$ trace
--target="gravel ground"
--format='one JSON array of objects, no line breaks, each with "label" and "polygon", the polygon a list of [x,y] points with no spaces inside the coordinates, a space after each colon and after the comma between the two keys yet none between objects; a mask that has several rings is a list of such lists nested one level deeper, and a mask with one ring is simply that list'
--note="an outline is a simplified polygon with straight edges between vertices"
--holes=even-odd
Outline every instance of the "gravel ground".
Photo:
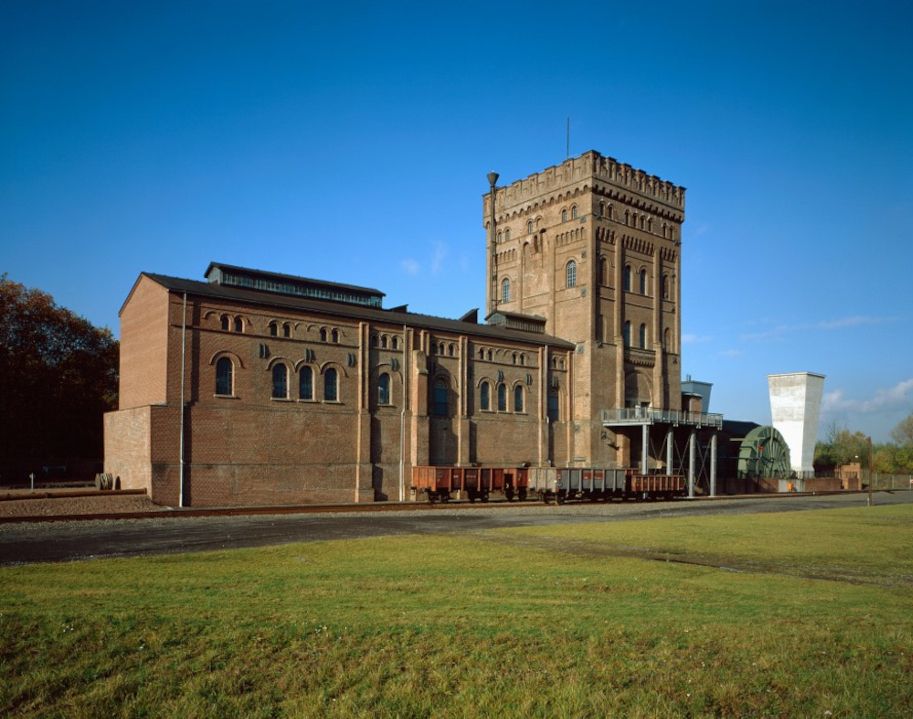
[{"label": "gravel ground", "polygon": [[152,503],[148,497],[143,495],[110,495],[75,497],[62,495],[58,497],[48,498],[10,499],[0,501],[0,518],[9,517],[72,515],[99,514],[117,512],[150,512],[161,511],[165,509]]}]

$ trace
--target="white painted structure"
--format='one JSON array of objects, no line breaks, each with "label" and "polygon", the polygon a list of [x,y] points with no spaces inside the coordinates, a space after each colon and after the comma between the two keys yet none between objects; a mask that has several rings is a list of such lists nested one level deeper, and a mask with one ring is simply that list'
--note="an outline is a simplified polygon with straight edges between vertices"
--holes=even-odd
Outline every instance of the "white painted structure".
[{"label": "white painted structure", "polygon": [[807,372],[792,373],[768,375],[769,393],[771,410],[772,424],[781,434],[789,447],[791,460],[791,469],[801,478],[809,478],[814,476],[813,460],[819,425],[820,406],[822,400],[825,375]]}]

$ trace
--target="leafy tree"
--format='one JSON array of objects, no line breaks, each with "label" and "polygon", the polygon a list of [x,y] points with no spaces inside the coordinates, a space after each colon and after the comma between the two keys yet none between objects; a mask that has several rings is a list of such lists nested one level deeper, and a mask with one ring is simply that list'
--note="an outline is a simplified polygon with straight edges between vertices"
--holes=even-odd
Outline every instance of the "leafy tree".
[{"label": "leafy tree", "polygon": [[893,429],[891,435],[893,440],[902,447],[913,447],[913,412],[904,419],[899,422]]},{"label": "leafy tree", "polygon": [[103,453],[102,414],[116,406],[118,343],[108,329],[98,329],[86,320],[55,304],[50,294],[10,281],[5,274],[0,277],[0,474],[5,478],[26,468],[76,458],[98,459]]}]

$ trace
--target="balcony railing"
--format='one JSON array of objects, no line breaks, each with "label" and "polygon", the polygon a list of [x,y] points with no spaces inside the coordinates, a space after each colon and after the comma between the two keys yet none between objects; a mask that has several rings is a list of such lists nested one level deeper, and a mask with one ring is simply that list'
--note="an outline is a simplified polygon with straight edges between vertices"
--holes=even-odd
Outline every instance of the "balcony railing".
[{"label": "balcony railing", "polygon": [[721,429],[724,415],[715,413],[703,413],[664,409],[657,409],[645,407],[622,408],[602,410],[602,423],[606,425],[624,425],[661,424],[684,425]]}]

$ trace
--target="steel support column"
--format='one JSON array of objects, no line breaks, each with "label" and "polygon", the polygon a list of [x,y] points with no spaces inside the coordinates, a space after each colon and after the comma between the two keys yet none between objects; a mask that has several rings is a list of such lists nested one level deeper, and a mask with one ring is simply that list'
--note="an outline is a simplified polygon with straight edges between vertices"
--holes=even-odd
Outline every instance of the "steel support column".
[{"label": "steel support column", "polygon": [[645,422],[642,426],[642,438],[641,461],[641,474],[647,474],[648,470],[648,459],[649,437],[649,425]]},{"label": "steel support column", "polygon": [[671,427],[667,430],[666,443],[666,474],[674,474],[674,433]]},{"label": "steel support column", "polygon": [[710,441],[710,496],[716,496],[717,463],[717,433],[713,431]]},{"label": "steel support column", "polygon": [[688,441],[689,451],[688,480],[688,495],[690,499],[694,497],[696,453],[696,432],[691,430]]}]

